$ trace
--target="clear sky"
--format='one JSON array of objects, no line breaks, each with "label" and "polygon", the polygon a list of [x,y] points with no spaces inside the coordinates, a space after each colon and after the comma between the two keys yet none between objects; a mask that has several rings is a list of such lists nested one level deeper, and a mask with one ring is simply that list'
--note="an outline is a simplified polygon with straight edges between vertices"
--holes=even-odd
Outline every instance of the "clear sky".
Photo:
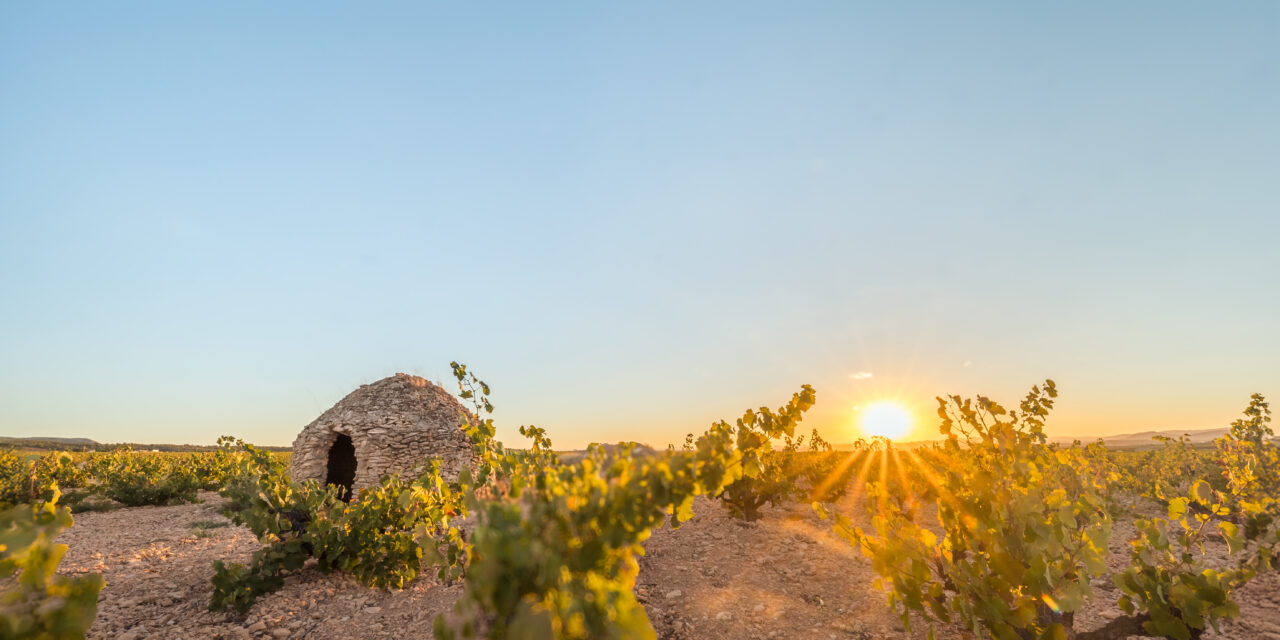
[{"label": "clear sky", "polygon": [[559,447],[630,438],[662,446],[750,406],[782,404],[803,382],[815,385],[819,402],[807,421],[835,442],[857,438],[853,407],[893,398],[910,406],[930,435],[933,395],[983,393],[1014,401],[1034,382],[1054,376],[1063,394],[1048,430],[1061,435],[1225,426],[1257,391],[1280,396],[1280,2],[908,3],[732,2],[614,3],[0,3],[0,435],[83,436],[105,441],[209,443],[225,432],[264,444],[288,444],[301,427],[358,385],[402,371],[449,383],[449,360],[463,360],[493,385],[501,437],[514,444],[519,423],[544,425]]}]

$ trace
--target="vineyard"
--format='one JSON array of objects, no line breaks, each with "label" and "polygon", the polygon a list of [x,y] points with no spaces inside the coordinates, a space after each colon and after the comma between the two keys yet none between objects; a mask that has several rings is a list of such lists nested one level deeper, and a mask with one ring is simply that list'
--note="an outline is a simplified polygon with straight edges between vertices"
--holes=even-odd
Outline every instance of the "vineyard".
[{"label": "vineyard", "polygon": [[562,458],[545,429],[522,426],[523,447],[511,449],[495,439],[489,386],[455,362],[458,395],[480,416],[467,425],[476,463],[454,480],[432,465],[419,478],[388,477],[347,500],[339,488],[290,481],[287,458],[226,437],[218,451],[186,454],[113,452],[29,455],[0,452],[0,638],[189,637],[684,638],[995,638],[1001,640],[1151,638],[1280,638],[1280,573],[1273,564],[1280,547],[1280,457],[1266,400],[1255,394],[1227,434],[1205,449],[1171,438],[1146,451],[1112,451],[1102,443],[1050,444],[1044,431],[1059,391],[1052,380],[1036,386],[1016,405],[952,396],[937,399],[940,443],[907,448],[883,439],[859,442],[853,451],[835,451],[817,431],[800,426],[817,393],[806,384],[779,408],[760,407],[711,427],[664,452],[643,452],[630,443],[592,448],[576,459]]}]

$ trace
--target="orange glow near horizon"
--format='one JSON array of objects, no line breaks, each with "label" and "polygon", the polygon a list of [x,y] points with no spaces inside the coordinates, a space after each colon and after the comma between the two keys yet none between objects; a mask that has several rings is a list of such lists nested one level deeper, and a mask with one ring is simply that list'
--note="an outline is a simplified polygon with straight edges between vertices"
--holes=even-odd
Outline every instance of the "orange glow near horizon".
[{"label": "orange glow near horizon", "polygon": [[869,438],[878,436],[893,440],[900,440],[912,433],[915,427],[915,421],[910,411],[897,402],[887,401],[881,401],[868,406],[860,410],[858,417],[858,425],[864,435]]}]

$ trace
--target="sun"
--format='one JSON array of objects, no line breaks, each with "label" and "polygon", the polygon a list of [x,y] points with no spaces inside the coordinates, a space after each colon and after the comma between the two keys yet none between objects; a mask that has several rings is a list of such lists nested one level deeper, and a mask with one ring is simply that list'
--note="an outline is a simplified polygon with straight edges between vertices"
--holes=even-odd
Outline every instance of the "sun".
[{"label": "sun", "polygon": [[899,404],[892,402],[879,402],[865,408],[860,412],[859,425],[862,431],[869,437],[879,436],[893,440],[900,439],[910,432],[914,423],[913,419],[909,411]]}]

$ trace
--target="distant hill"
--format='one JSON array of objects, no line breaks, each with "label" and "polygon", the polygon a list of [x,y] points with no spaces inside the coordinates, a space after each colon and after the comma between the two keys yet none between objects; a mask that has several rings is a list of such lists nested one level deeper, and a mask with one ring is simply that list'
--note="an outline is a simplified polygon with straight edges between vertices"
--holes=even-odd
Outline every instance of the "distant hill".
[{"label": "distant hill", "polygon": [[94,440],[86,438],[71,438],[49,437],[30,437],[18,438],[0,437],[0,441],[38,442],[44,442],[81,445],[94,445],[99,444]]},{"label": "distant hill", "polygon": [[[1088,442],[1098,439],[1105,441],[1109,447],[1122,448],[1160,446],[1159,442],[1154,439],[1160,437],[1178,438],[1185,435],[1189,442],[1196,444],[1207,444],[1227,433],[1229,428],[1223,428],[1195,429],[1170,429],[1158,431],[1148,431],[1126,434],[1121,434],[1088,438],[1077,438],[1084,442]],[[1053,438],[1054,441],[1069,443],[1075,438]]]},{"label": "distant hill", "polygon": [[10,447],[33,450],[94,451],[103,445],[91,439],[83,438],[35,437],[0,437],[0,447]]},{"label": "distant hill", "polygon": [[[1202,429],[1170,429],[1101,436],[1065,436],[1051,437],[1049,442],[1068,445],[1077,440],[1087,444],[1102,439],[1108,447],[1115,449],[1150,448],[1162,446],[1155,438],[1164,437],[1176,439],[1181,436],[1186,436],[1188,441],[1199,448],[1210,445],[1214,440],[1229,432],[1228,427]],[[898,444],[909,447],[943,441],[940,439],[903,442]],[[833,445],[838,450],[851,450],[854,446],[851,442]],[[1280,444],[1280,436],[1275,439]]]},{"label": "distant hill", "polygon": [[[216,445],[166,444],[126,443],[102,443],[86,438],[38,437],[8,437],[0,436],[0,447],[11,447],[34,450],[61,451],[106,451],[126,446],[138,451],[187,452],[210,451],[219,449]],[[259,449],[271,451],[290,451],[292,447],[282,446],[258,446]]]},{"label": "distant hill", "polygon": [[[599,446],[607,458],[612,458],[618,456],[623,446],[628,444],[633,445],[631,453],[636,458],[648,458],[658,455],[657,451],[646,444],[631,442],[621,442],[616,444],[606,443],[592,443],[588,446]],[[567,463],[577,463],[586,457],[587,449],[580,449],[576,450],[565,450],[556,452],[560,460]]]}]

